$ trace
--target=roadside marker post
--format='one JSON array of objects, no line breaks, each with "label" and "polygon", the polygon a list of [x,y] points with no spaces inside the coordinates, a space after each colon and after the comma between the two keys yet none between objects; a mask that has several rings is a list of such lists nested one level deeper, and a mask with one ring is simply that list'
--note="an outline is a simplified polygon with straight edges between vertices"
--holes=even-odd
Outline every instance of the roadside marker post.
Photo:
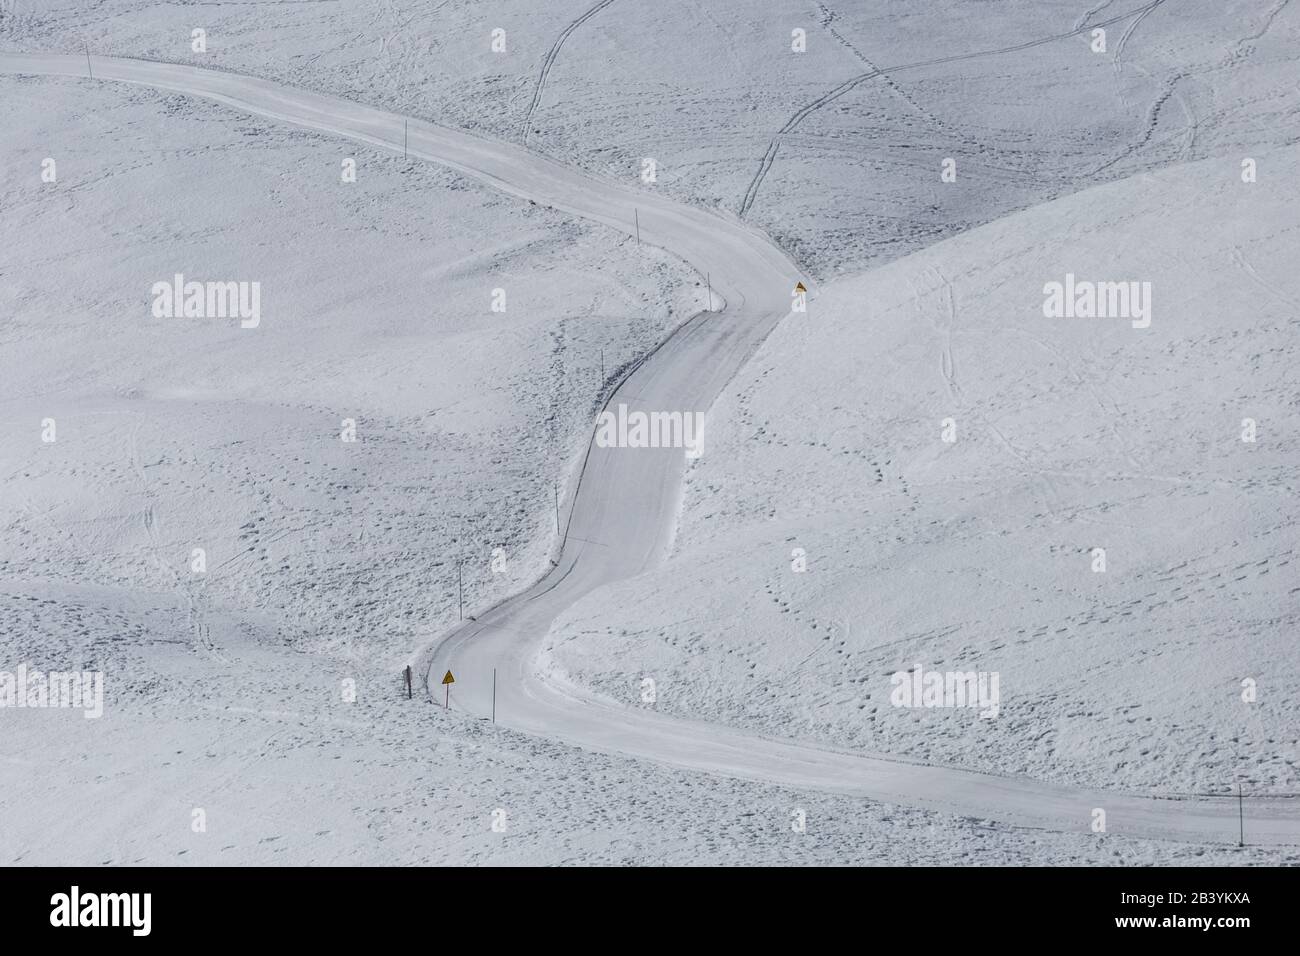
[{"label": "roadside marker post", "polygon": [[450,685],[455,682],[455,678],[449,669],[442,680],[445,690],[445,697],[444,708],[449,709],[449,699]]},{"label": "roadside marker post", "polygon": [[404,674],[408,695],[408,700],[412,698],[412,672],[411,667],[408,663],[404,670]]}]

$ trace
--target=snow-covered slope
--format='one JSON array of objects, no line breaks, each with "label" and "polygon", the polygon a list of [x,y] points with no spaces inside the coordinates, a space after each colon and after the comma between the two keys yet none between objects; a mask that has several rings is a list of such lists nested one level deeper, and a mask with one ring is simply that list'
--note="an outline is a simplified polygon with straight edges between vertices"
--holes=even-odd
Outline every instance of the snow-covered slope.
[{"label": "snow-covered slope", "polygon": [[[1217,152],[1221,161],[1122,183],[1015,217],[816,296],[810,316],[788,321],[711,415],[704,461],[692,467],[675,561],[662,573],[594,595],[558,629],[548,663],[637,708],[646,676],[657,680],[657,709],[850,748],[1145,793],[1248,785],[1251,799],[1295,789],[1293,517],[1295,282],[1279,267],[1296,253],[1295,155],[1259,148],[1294,140],[1294,7],[1149,2],[1113,23],[1109,54],[1087,52],[1088,27],[1125,11],[1010,2],[757,12],[752,4],[444,3],[418,13],[401,3],[175,5],[17,1],[0,7],[0,47],[122,53],[241,70],[515,139],[628,186],[655,156],[659,182],[635,187],[746,212],[821,271],[887,259],[1034,201],[1151,166]],[[535,577],[552,538],[552,489],[582,450],[600,379],[646,350],[701,297],[677,261],[425,165],[164,94],[71,81],[0,79],[5,138],[0,267],[3,660],[107,668],[116,697],[102,721],[41,711],[6,711],[0,854],[2,862],[1294,862],[1294,850],[1165,844],[1121,836],[1045,832],[857,798],[689,772],[556,743],[399,698],[397,666],[455,619],[457,559],[473,609]],[[148,287],[177,269],[264,283],[266,322],[254,341],[233,325],[149,319]],[[1000,717],[888,708],[889,674],[915,664],[1001,672]],[[1154,283],[1154,323],[1041,319],[1041,285],[1064,275]],[[974,53],[826,95],[869,62],[901,63]],[[815,20],[809,54],[791,55],[785,16]],[[796,132],[772,136],[805,93],[816,104]],[[485,34],[503,21],[510,55],[490,54]],[[940,184],[938,159],[959,155],[959,181]],[[488,573],[489,548],[508,550],[510,574]],[[1244,153],[1260,159],[1260,183],[1239,182]],[[207,26],[211,53],[188,51],[192,27]],[[359,183],[339,184],[339,161],[358,157]],[[45,156],[59,159],[59,185],[39,182]],[[1237,444],[1244,416],[1259,421],[1259,441]],[[1057,38],[1025,55],[1011,48],[1028,35]],[[338,441],[343,418],[356,418],[359,444]],[[206,547],[209,572],[192,575],[192,548]],[[1107,548],[1107,572],[1093,575],[1091,547]],[[58,442],[39,442],[45,417],[58,419]],[[489,310],[495,287],[509,293],[508,314]],[[805,548],[809,573],[790,572],[793,548]],[[1258,681],[1258,702],[1240,702],[1243,679]]]},{"label": "snow-covered slope", "polygon": [[[554,485],[565,488],[605,375],[638,358],[683,316],[672,314],[677,295],[694,296],[693,278],[672,258],[613,233],[501,195],[447,171],[321,136],[281,128],[177,95],[73,81],[0,79],[7,110],[3,205],[6,260],[0,271],[0,472],[6,477],[0,507],[0,572],[9,582],[0,629],[15,651],[52,662],[114,641],[122,679],[149,683],[146,648],[158,642],[199,643],[200,632],[220,643],[224,624],[260,639],[359,654],[396,670],[412,648],[457,618],[457,561],[470,608],[520,587],[543,569],[553,538]],[[259,327],[242,329],[237,319],[156,319],[151,287],[178,273],[189,279],[260,282]],[[80,625],[58,613],[27,614],[27,588],[47,599],[88,584],[103,590],[92,602],[110,620]],[[120,620],[115,594],[149,618]],[[342,182],[342,161],[357,160],[357,182]],[[56,183],[40,181],[45,158],[55,160]],[[194,549],[202,549],[207,571],[192,572]],[[500,574],[490,570],[495,547],[507,560]],[[503,289],[505,312],[492,311],[495,289]],[[344,442],[345,420],[355,421],[356,442]],[[54,420],[54,442],[42,441],[46,418]]]},{"label": "snow-covered slope", "polygon": [[[267,77],[512,140],[629,184],[638,183],[644,158],[656,160],[656,182],[641,186],[693,202],[745,213],[817,275],[851,274],[1040,201],[1173,162],[1296,141],[1300,94],[1294,81],[1300,47],[1300,7],[1285,0],[983,0],[876,0],[867,4],[781,0],[677,0],[647,5],[618,0],[454,0],[438,3],[333,0],[329,4],[162,4],[139,0],[14,0],[12,15],[0,18],[0,48],[142,57],[202,65]],[[940,180],[946,157],[957,162],[957,183]],[[205,30],[205,53],[192,50],[194,29]],[[1093,29],[1105,30],[1105,46],[1094,51]],[[804,52],[794,52],[796,30],[803,32]],[[498,51],[493,49],[494,30],[505,31]]]},{"label": "snow-covered slope", "polygon": [[[1295,791],[1300,665],[1293,638],[1300,615],[1296,489],[1300,284],[1289,264],[1300,250],[1300,149],[1257,155],[1259,182],[1243,183],[1238,156],[1202,162],[1101,187],[1009,217],[858,278],[833,284],[777,330],[709,414],[707,453],[690,466],[675,555],[663,570],[592,595],[555,628],[547,665],[637,708],[645,676],[656,680],[658,710],[920,760],[1142,792],[1221,792],[1241,781],[1256,793]],[[969,709],[914,709],[891,706],[892,674],[922,668],[1000,673],[1000,714],[985,720]],[[1150,327],[1122,318],[1046,318],[1044,286],[1069,274],[1081,280],[1150,282]],[[1256,422],[1257,441],[1242,441],[1244,419]],[[1247,678],[1256,683],[1256,702],[1242,701]],[[1096,547],[1105,549],[1105,572],[1094,571]],[[944,419],[952,419],[955,442],[943,441]],[[804,549],[807,571],[797,573],[795,549]]]}]

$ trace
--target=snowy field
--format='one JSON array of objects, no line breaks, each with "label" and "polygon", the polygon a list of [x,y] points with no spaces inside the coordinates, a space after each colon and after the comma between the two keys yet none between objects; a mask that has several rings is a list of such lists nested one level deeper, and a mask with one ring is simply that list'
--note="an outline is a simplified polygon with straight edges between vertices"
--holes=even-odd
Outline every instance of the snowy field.
[{"label": "snowy field", "polygon": [[[1300,6],[1282,0],[1114,2],[756,3],[338,0],[245,4],[0,0],[0,678],[20,668],[104,673],[104,715],[0,705],[0,862],[11,864],[1132,864],[1300,862],[1300,720],[1297,325],[1300,320]],[[113,58],[139,58],[257,78],[472,134],[485,164],[462,170],[334,133],[172,89],[104,80]],[[798,784],[798,774],[689,759],[616,734],[641,716],[728,732],[953,771],[943,798],[910,800],[916,786]],[[629,448],[589,455],[593,418],[610,396],[673,395],[707,413],[703,456],[627,467]],[[1148,796],[1170,822],[1097,832],[1087,810],[1065,822],[961,800],[962,781]],[[259,283],[257,318],[161,317],[155,287],[177,276]],[[998,674],[997,710],[895,706],[895,676],[915,669]],[[1046,283],[1137,283],[1124,316],[1045,316]],[[1180,806],[1232,796],[1240,785],[1268,837],[1255,843],[1179,820]],[[12,53],[89,54],[88,76],[32,75]],[[710,273],[710,227],[722,262],[775,263],[768,278]],[[501,667],[501,722],[486,721],[486,678]],[[788,314],[793,277],[808,281],[807,311]],[[498,624],[474,649],[463,614]],[[405,701],[401,670],[416,665],[415,701]],[[443,664],[460,679],[443,710]],[[646,560],[641,535],[667,543]]]}]

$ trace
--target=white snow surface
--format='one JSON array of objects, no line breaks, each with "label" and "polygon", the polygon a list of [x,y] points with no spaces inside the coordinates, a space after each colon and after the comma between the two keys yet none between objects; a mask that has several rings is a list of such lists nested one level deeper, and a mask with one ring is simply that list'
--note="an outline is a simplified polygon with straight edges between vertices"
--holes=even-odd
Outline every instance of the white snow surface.
[{"label": "white snow surface", "polygon": [[[1297,172],[1296,10],[1289,3],[1143,3],[1112,24],[1108,54],[1088,51],[1088,29],[1131,9],[1063,3],[875,4],[854,13],[819,4],[441,3],[237,4],[202,9],[118,1],[16,3],[0,19],[2,71],[76,73],[89,43],[97,80],[0,76],[3,163],[0,281],[0,665],[103,668],[112,693],[101,721],[64,711],[5,710],[0,860],[6,863],[1269,863],[1296,862],[1295,419]],[[592,415],[618,382],[617,400],[708,410],[704,458],[586,448]],[[263,280],[264,327],[149,317],[148,287],[173,274]],[[912,666],[1000,671],[1001,714],[891,708],[889,677]],[[1065,276],[1153,283],[1153,323],[1042,317],[1042,285]],[[456,669],[452,710],[401,700],[398,669],[409,661],[433,676]],[[785,316],[790,281],[813,284],[808,314]],[[1248,847],[1236,848],[1234,789],[1248,791]],[[500,724],[488,724],[491,668],[500,669]],[[704,302],[704,273],[725,310],[685,320]],[[790,26],[809,30],[810,53],[789,54]],[[1112,834],[1089,832],[1092,807],[1110,810]],[[960,183],[940,183],[939,160],[956,154]],[[457,629],[457,564],[472,621]],[[191,27],[208,29],[211,53],[189,52]],[[508,28],[509,54],[488,52],[495,25]],[[44,156],[58,157],[59,184],[39,182]],[[206,548],[210,573],[190,574],[191,548]],[[659,182],[636,182],[645,156],[657,158]],[[339,183],[342,158],[358,159],[358,183]],[[1259,182],[1240,181],[1242,157],[1258,160]],[[1091,548],[1107,548],[1107,572],[1090,571]],[[1257,443],[1239,440],[1244,417],[1259,421]],[[58,420],[58,442],[39,442],[45,417]],[[337,440],[347,417],[358,421],[358,443]],[[791,572],[794,547],[807,550],[809,572]],[[508,573],[490,572],[494,547],[508,554]],[[111,55],[217,68],[195,72]]]}]

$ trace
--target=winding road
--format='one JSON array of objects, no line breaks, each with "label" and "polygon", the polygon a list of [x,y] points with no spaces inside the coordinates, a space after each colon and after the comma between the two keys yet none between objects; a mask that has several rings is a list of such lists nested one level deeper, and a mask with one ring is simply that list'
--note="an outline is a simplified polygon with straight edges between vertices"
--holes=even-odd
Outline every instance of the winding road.
[{"label": "winding road", "polygon": [[[676,524],[686,458],[681,450],[599,448],[592,443],[567,505],[568,521],[553,569],[534,585],[453,631],[429,650],[420,664],[435,692],[439,675],[454,670],[456,707],[480,718],[490,713],[497,670],[497,721],[516,730],[562,740],[587,749],[636,757],[691,770],[864,797],[1023,827],[1090,834],[1093,807],[1106,809],[1108,832],[1200,843],[1236,843],[1238,822],[1236,800],[1213,798],[1173,799],[1057,786],[1022,777],[1005,777],[840,750],[815,743],[770,738],[726,726],[671,718],[649,709],[619,707],[539,676],[535,655],[550,625],[567,607],[601,586],[636,575],[664,561]],[[608,401],[647,411],[707,411],[726,384],[788,310],[797,268],[765,235],[738,221],[581,172],[522,148],[410,119],[408,156],[451,167],[509,193],[631,233],[638,217],[641,240],[666,249],[713,279],[713,307],[690,318],[620,382]],[[401,153],[405,118],[397,114],[255,78],[175,64],[95,57],[94,81],[128,82],[195,96],[276,121]],[[1246,820],[1246,841],[1255,844],[1300,844],[1300,808],[1293,799],[1255,801]],[[2,53],[0,73],[87,77],[87,59],[80,55]]]}]

